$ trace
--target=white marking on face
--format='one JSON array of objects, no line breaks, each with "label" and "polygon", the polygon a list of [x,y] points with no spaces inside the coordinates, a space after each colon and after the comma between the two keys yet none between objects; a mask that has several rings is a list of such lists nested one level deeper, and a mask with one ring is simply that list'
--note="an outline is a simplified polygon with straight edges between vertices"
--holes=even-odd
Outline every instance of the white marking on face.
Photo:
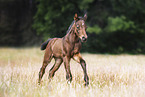
[{"label": "white marking on face", "polygon": [[84,21],[82,24],[83,27],[84,23]]}]

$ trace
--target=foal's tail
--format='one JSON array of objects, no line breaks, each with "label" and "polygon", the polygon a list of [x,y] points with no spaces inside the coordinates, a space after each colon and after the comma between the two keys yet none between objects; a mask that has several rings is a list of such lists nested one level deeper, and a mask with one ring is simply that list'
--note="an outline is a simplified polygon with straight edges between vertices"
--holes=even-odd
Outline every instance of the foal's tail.
[{"label": "foal's tail", "polygon": [[52,38],[51,38],[46,41],[47,42],[42,43],[41,48],[41,50],[45,50],[47,45]]}]

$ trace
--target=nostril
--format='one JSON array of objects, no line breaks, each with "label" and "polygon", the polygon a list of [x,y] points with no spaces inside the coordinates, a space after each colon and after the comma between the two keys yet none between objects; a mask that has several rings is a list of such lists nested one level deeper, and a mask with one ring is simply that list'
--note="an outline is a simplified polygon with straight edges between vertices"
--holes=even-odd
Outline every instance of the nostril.
[{"label": "nostril", "polygon": [[84,41],[88,40],[84,37],[82,37],[82,40]]}]

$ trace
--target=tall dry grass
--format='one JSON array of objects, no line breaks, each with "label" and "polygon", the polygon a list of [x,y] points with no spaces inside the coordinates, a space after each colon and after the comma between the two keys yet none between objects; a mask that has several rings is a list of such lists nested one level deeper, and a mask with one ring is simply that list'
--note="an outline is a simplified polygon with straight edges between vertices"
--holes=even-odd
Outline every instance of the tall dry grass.
[{"label": "tall dry grass", "polygon": [[73,77],[73,82],[69,85],[66,83],[64,66],[62,65],[58,71],[56,73],[52,81],[50,82],[47,80],[48,76],[49,70],[52,66],[54,62],[54,60],[52,60],[52,61],[46,69],[46,72],[42,80],[43,80],[42,84],[41,85],[37,85],[38,75],[38,73],[42,63],[43,57],[44,52],[41,51],[37,48],[0,48],[0,97],[145,97],[145,56],[143,55],[112,55],[88,54],[86,53],[82,54],[82,55],[86,61],[87,65],[88,74],[90,79],[90,83],[89,87],[84,87],[83,82],[84,84],[83,77],[83,73],[82,69],[80,65],[73,61],[71,61],[71,69]]}]

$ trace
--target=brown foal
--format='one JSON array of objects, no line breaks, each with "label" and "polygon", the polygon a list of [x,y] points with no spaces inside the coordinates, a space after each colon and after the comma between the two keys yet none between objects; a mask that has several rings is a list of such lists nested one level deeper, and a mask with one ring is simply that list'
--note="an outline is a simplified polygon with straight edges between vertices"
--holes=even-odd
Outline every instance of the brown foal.
[{"label": "brown foal", "polygon": [[89,79],[87,73],[86,67],[86,63],[84,59],[82,57],[80,53],[81,46],[81,42],[85,42],[87,40],[86,27],[87,29],[85,22],[87,18],[87,14],[84,15],[84,17],[78,17],[75,13],[74,20],[70,26],[68,30],[66,35],[62,38],[55,38],[49,39],[41,45],[41,50],[44,50],[45,48],[45,53],[42,67],[41,68],[39,74],[39,79],[38,83],[40,84],[42,78],[45,72],[45,70],[47,66],[50,62],[53,57],[55,60],[55,62],[52,68],[50,69],[49,74],[49,79],[51,79],[54,75],[55,73],[59,68],[62,63],[63,62],[64,62],[64,66],[66,71],[66,78],[68,82],[71,82],[72,80],[72,76],[70,68],[70,61],[72,57],[76,62],[80,63],[82,68],[84,72],[84,76],[85,86],[88,86],[89,82]]}]

